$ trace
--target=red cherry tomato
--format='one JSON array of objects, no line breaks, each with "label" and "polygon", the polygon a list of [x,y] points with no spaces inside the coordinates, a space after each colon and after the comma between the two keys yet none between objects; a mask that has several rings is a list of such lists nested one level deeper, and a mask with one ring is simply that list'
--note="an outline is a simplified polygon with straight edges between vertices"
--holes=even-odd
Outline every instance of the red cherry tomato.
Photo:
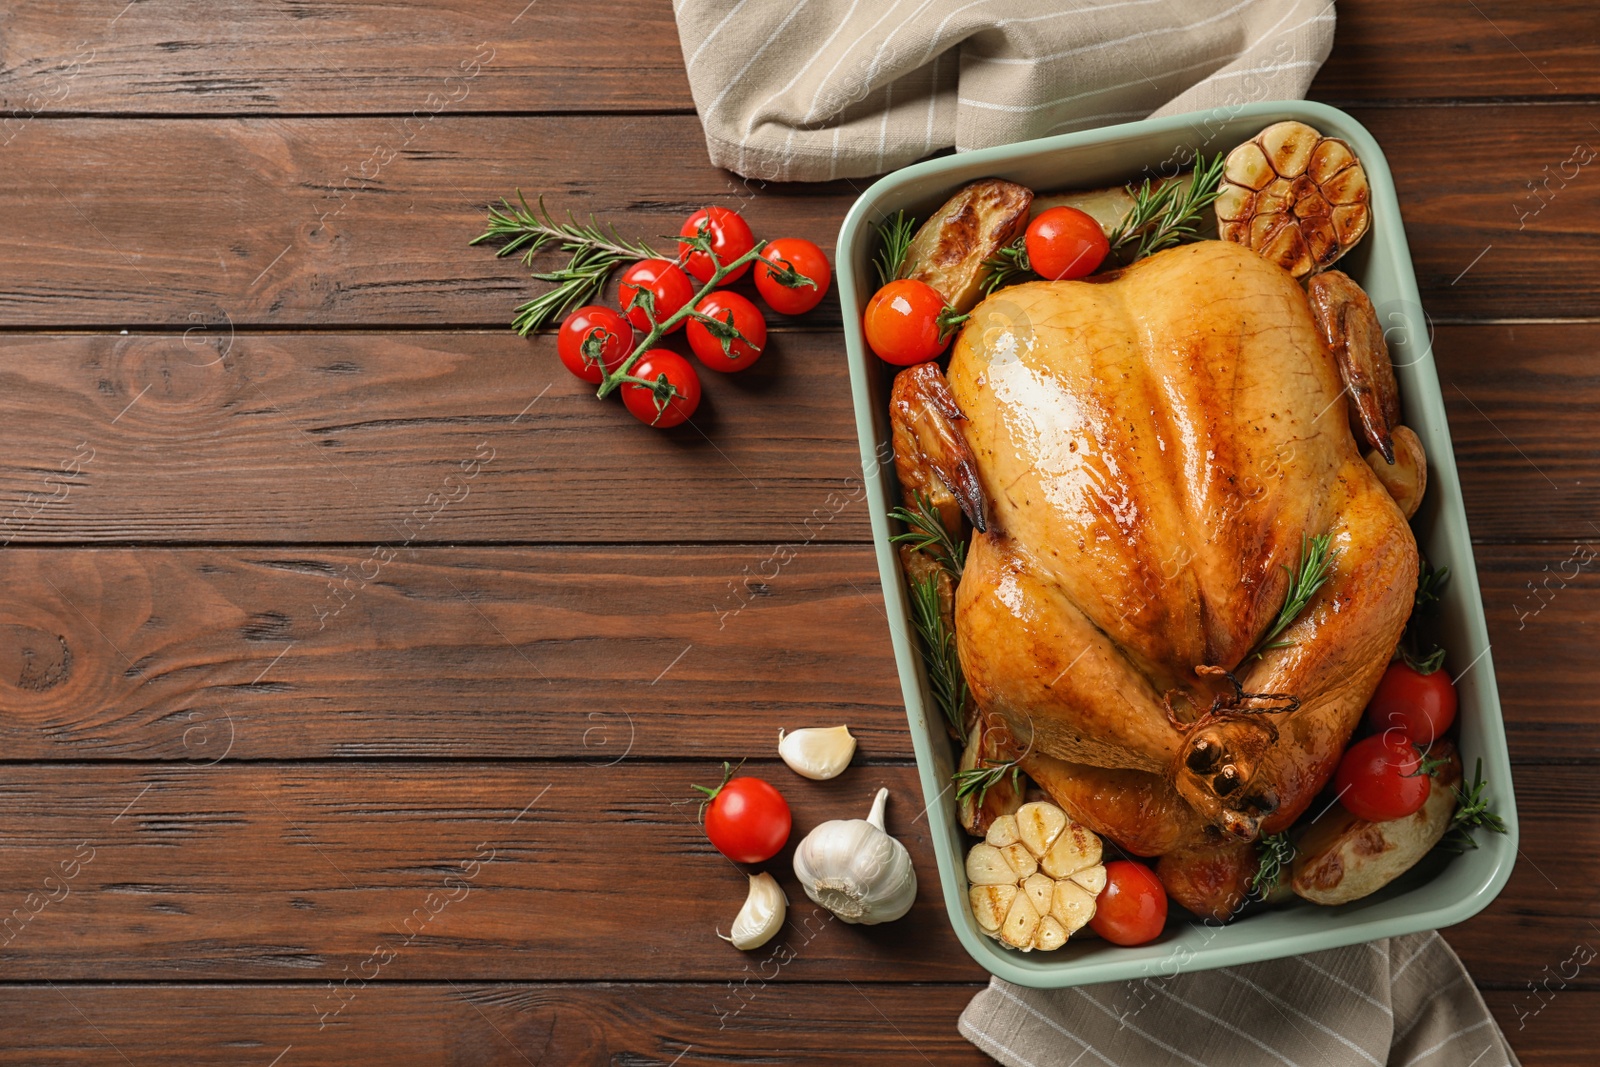
[{"label": "red cherry tomato", "polygon": [[[759,294],[773,310],[786,315],[798,315],[809,311],[820,303],[830,284],[831,270],[826,256],[816,244],[800,238],[780,238],[769,243],[763,250],[759,261],[755,265],[754,281]],[[812,284],[792,289],[779,283],[768,264],[787,263],[793,271],[811,280]]]},{"label": "red cherry tomato", "polygon": [[1359,818],[1381,822],[1405,817],[1419,810],[1427,800],[1431,789],[1431,777],[1421,772],[1421,757],[1411,741],[1394,733],[1384,733],[1367,737],[1357,742],[1346,751],[1335,774],[1335,783],[1341,805]]},{"label": "red cherry tomato", "polygon": [[1371,729],[1380,733],[1396,728],[1408,739],[1426,748],[1450,728],[1456,717],[1458,701],[1456,690],[1449,676],[1441,668],[1425,675],[1402,660],[1391,663],[1380,681],[1366,712]]},{"label": "red cherry tomato", "polygon": [[657,348],[647,351],[631,369],[631,376],[657,381],[663,374],[677,393],[669,398],[658,398],[656,390],[636,383],[625,382],[620,389],[625,406],[639,420],[660,429],[679,425],[693,415],[701,396],[701,385],[693,368],[684,357],[668,349]]},{"label": "red cherry tomato", "polygon": [[1025,242],[1029,262],[1035,273],[1048,280],[1078,279],[1087,276],[1100,266],[1110,249],[1109,242],[1097,222],[1088,214],[1075,208],[1060,206],[1042,211],[1028,226]]},{"label": "red cherry tomato", "polygon": [[934,359],[947,348],[949,336],[941,337],[940,316],[947,306],[942,296],[928,284],[917,280],[904,279],[891,282],[879,289],[869,302],[864,317],[864,330],[868,344],[879,357],[892,364],[908,366]]},{"label": "red cherry tomato", "polygon": [[[603,379],[602,368],[607,371],[613,370],[625,360],[634,347],[634,332],[630,324],[619,312],[607,307],[592,305],[578,308],[564,320],[557,334],[557,346],[559,359],[574,375],[591,384],[599,384]],[[598,362],[582,350],[592,335],[599,348]]]},{"label": "red cherry tomato", "polygon": [[1111,943],[1126,946],[1143,944],[1161,935],[1169,907],[1164,887],[1151,869],[1141,864],[1122,859],[1105,863],[1107,881],[1096,902],[1096,911],[1089,924],[1098,935]]},{"label": "red cherry tomato", "polygon": [[[632,325],[642,333],[651,329],[651,318],[641,306],[630,307],[636,292],[643,290],[648,292],[653,303],[653,317],[656,322],[663,321],[693,300],[695,288],[684,271],[671,262],[660,259],[646,259],[633,264],[622,272],[619,293],[619,302]],[[682,327],[681,320],[666,332],[672,332]]]},{"label": "red cherry tomato", "polygon": [[742,337],[728,341],[729,347],[725,351],[723,340],[716,336],[708,325],[700,320],[691,318],[686,329],[686,336],[693,351],[702,364],[713,370],[727,372],[743,370],[755,362],[764,348],[767,332],[765,321],[758,308],[745,297],[733,292],[712,292],[699,302],[695,310],[725,323],[731,314],[733,327]]},{"label": "red cherry tomato", "polygon": [[704,826],[708,838],[717,849],[730,859],[740,863],[760,863],[770,859],[784,847],[790,833],[792,822],[789,806],[777,789],[761,779],[746,776],[727,780],[715,790],[694,786],[711,797],[703,809]]},{"label": "red cherry tomato", "polygon": [[[726,265],[751,250],[755,242],[752,231],[744,219],[736,212],[722,207],[712,206],[692,213],[680,229],[680,236],[693,237],[704,225],[711,240],[712,251],[721,265]],[[680,242],[680,258],[685,270],[703,285],[710,280],[716,270],[711,258],[704,252],[692,249],[687,243]],[[746,263],[727,275],[718,285],[723,286],[730,284],[745,274],[751,265]]]}]

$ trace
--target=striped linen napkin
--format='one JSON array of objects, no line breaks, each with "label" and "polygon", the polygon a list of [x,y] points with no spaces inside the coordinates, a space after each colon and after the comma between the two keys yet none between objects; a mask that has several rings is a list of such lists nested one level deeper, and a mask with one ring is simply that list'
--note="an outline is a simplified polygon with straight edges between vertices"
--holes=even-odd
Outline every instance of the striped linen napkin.
[{"label": "striped linen napkin", "polygon": [[954,145],[958,152],[1165,114],[1240,107],[1249,102],[1302,97],[1331,47],[1335,20],[1332,0],[979,0],[674,0],[689,81],[713,163],[754,179],[815,181],[880,174]]},{"label": "striped linen napkin", "polygon": [[1251,965],[1061,990],[1032,990],[996,980],[968,1005],[959,1022],[962,1035],[1007,1067],[1429,1067],[1521,1067],[1457,956],[1435,931]]}]

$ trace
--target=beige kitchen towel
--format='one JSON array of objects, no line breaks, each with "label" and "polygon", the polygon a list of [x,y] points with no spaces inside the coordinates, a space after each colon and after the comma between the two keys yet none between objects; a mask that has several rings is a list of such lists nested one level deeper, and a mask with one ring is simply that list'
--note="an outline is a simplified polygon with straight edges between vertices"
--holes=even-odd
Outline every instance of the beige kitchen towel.
[{"label": "beige kitchen towel", "polygon": [[959,1022],[962,1035],[1007,1067],[1384,1067],[1521,1067],[1456,955],[1435,931],[1262,963],[1173,975],[1169,967],[1144,980],[1056,990],[1026,989],[996,979],[968,1005]]},{"label": "beige kitchen towel", "polygon": [[766,180],[823,180],[879,174],[948,147],[968,150],[1166,114],[1240,107],[1249,102],[1302,97],[1331,47],[1336,16],[1330,0],[827,0],[674,0],[690,85],[713,163],[749,177]]}]

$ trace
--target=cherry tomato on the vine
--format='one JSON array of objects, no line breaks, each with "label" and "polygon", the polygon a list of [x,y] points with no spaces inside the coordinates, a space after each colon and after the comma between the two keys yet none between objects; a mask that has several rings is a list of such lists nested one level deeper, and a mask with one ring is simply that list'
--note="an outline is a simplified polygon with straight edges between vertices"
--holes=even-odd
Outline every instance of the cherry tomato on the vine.
[{"label": "cherry tomato on the vine", "polygon": [[[763,250],[760,259],[755,265],[754,281],[759,294],[773,310],[786,315],[798,315],[810,311],[820,303],[830,284],[831,270],[825,255],[816,244],[800,238],[780,238],[770,242]],[[792,288],[780,284],[769,264],[787,263],[791,270],[811,280],[811,284]]]},{"label": "cherry tomato on the vine", "polygon": [[686,328],[686,336],[696,357],[708,368],[724,372],[739,371],[751,366],[760,356],[766,342],[767,330],[764,318],[756,306],[740,294],[729,292],[713,292],[702,299],[696,306],[696,310],[726,325],[731,315],[731,324],[740,336],[726,340],[728,347],[724,349],[724,339],[717,336],[712,326],[696,318],[691,318]]},{"label": "cherry tomato on the vine", "polygon": [[[645,259],[630,265],[621,274],[619,294],[619,302],[628,319],[637,330],[644,332],[651,330],[651,317],[657,322],[663,321],[692,301],[696,290],[688,276],[676,265],[663,259]],[[647,315],[643,306],[630,306],[637,292],[642,290],[649,293],[653,306],[653,315]],[[673,332],[684,325],[681,320],[665,332]]]},{"label": "cherry tomato on the vine", "polygon": [[1455,720],[1458,702],[1456,690],[1448,674],[1440,668],[1425,674],[1400,659],[1389,666],[1379,683],[1366,712],[1369,725],[1377,732],[1397,729],[1413,742],[1427,747],[1447,731]]},{"label": "cherry tomato on the vine", "polygon": [[864,315],[864,331],[868,344],[879,357],[892,364],[908,366],[934,359],[948,347],[949,335],[940,336],[944,329],[940,320],[947,307],[944,298],[928,284],[918,280],[902,279],[890,282],[878,290],[869,302]]},{"label": "cherry tomato on the vine", "polygon": [[[792,823],[790,809],[777,789],[758,777],[726,778],[717,789],[693,786],[710,797],[703,807],[703,821],[707,837],[717,849],[730,859],[740,863],[760,863],[770,859],[782,849],[788,838]],[[725,774],[732,773],[725,764]]]},{"label": "cherry tomato on the vine", "polygon": [[[592,384],[599,384],[603,377],[602,367],[605,371],[614,370],[632,352],[634,345],[634,332],[629,322],[618,312],[608,307],[591,305],[581,307],[566,317],[558,331],[557,348],[559,360],[575,375]],[[585,343],[598,352],[584,353]]]},{"label": "cherry tomato on the vine", "polygon": [[658,382],[663,375],[675,393],[669,396],[664,395],[660,384],[653,388],[631,382],[624,382],[620,388],[625,406],[639,420],[660,429],[678,426],[692,416],[698,405],[701,395],[700,381],[692,366],[685,358],[669,349],[656,348],[646,351],[630,370],[629,375]]},{"label": "cherry tomato on the vine", "polygon": [[1099,936],[1117,945],[1132,946],[1146,943],[1160,935],[1164,927],[1168,909],[1167,895],[1161,882],[1150,868],[1142,864],[1125,860],[1115,860],[1105,864],[1107,881],[1096,902],[1096,910],[1089,924]]},{"label": "cherry tomato on the vine", "polygon": [[1345,753],[1335,774],[1335,783],[1341,805],[1357,817],[1377,823],[1410,816],[1424,805],[1431,790],[1431,776],[1422,772],[1422,757],[1409,739],[1389,732],[1364,738],[1351,746]]},{"label": "cherry tomato on the vine", "polygon": [[1078,279],[1087,276],[1100,266],[1111,248],[1100,226],[1090,215],[1076,208],[1057,206],[1041,212],[1029,225],[1026,232],[1025,244],[1029,262],[1035,273],[1048,280]]},{"label": "cherry tomato on the vine", "polygon": [[[680,228],[680,236],[692,237],[698,234],[702,226],[706,228],[716,260],[724,266],[750,251],[755,243],[753,233],[744,219],[736,212],[716,205],[693,212]],[[703,285],[711,279],[716,268],[710,255],[680,241],[680,258],[686,271]],[[719,283],[719,287],[731,284],[747,272],[751,264],[745,263],[730,273]]]}]

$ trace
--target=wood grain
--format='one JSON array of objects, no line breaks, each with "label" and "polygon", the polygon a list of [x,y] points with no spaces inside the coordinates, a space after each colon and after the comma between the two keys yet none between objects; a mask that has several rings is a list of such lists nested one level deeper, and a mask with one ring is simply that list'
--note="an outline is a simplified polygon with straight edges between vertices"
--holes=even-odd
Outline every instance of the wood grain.
[{"label": "wood grain", "polygon": [[522,340],[508,333],[433,335],[236,335],[212,329],[181,336],[0,337],[0,540],[12,543],[108,540],[336,541],[407,545],[448,541],[838,541],[867,537],[862,474],[842,353],[837,338],[811,334],[775,334],[761,362],[740,376],[704,375],[705,398],[690,425],[667,432],[651,430],[634,420],[614,397],[604,404],[555,360],[553,336]]},{"label": "wood grain", "polygon": [[[780,545],[405,550],[254,547],[235,549],[12,549],[0,554],[0,584],[12,592],[0,623],[0,751],[13,760],[149,759],[183,761],[379,757],[563,759],[601,764],[620,757],[717,759],[769,753],[778,729],[825,722],[850,724],[864,760],[909,759],[911,753],[873,553],[868,546]],[[1597,551],[1578,543],[1479,546],[1478,563],[1512,756],[1518,764],[1600,759],[1600,729],[1591,713],[1600,667],[1590,653],[1600,601]]]},{"label": "wood grain", "polygon": [[[0,877],[0,899],[23,909],[0,956],[14,979],[343,979],[346,973],[374,977],[367,960],[382,941],[381,979],[644,979],[740,981],[749,959],[714,936],[730,922],[747,890],[745,873],[712,849],[697,821],[693,782],[716,784],[718,763],[655,764],[628,759],[619,763],[421,764],[351,761],[284,766],[222,762],[210,767],[12,766],[0,788],[0,836],[9,857]],[[945,921],[914,771],[906,767],[863,767],[834,782],[808,783],[772,759],[744,768],[781,785],[802,831],[828,818],[863,817],[878,785],[892,789],[890,828],[918,856],[919,900],[906,920],[879,928],[849,927],[808,904],[789,873],[793,845],[769,863],[795,901],[786,938],[796,957],[783,968],[792,979],[857,979],[891,965],[922,980],[981,979]],[[63,897],[58,867],[81,848],[79,868]],[[39,907],[27,897],[53,875],[56,902]]]},{"label": "wood grain", "polygon": [[[173,1],[142,3],[119,14],[116,5],[56,5],[40,0],[9,4],[0,68],[0,96],[21,113],[160,114],[406,113],[424,106],[429,94],[459,95],[462,62],[490,49],[459,104],[476,112],[692,109],[671,7],[656,0],[626,0],[597,7],[568,0],[542,0],[531,12],[522,3],[400,2],[380,6],[312,2],[280,10],[234,1],[196,8]],[[1580,0],[1533,5],[1484,0],[1465,10],[1450,0],[1417,0],[1400,7],[1378,0],[1343,0],[1338,7],[1334,49],[1311,89],[1313,97],[1341,101],[1568,97],[1600,93],[1593,11]]]},{"label": "wood grain", "polygon": [[[659,763],[629,759],[607,767],[567,763],[219,763],[213,766],[12,765],[0,790],[0,839],[8,853],[0,893],[15,921],[0,958],[14,980],[342,980],[346,972],[375,977],[363,964],[383,942],[381,980],[471,979],[740,981],[746,959],[715,938],[745,895],[744,874],[713,851],[696,822],[689,783],[718,777],[715,762]],[[788,928],[795,957],[783,971],[792,980],[875,981],[892,975],[926,981],[981,979],[947,922],[914,769],[903,766],[860,767],[829,783],[807,783],[771,759],[744,768],[783,786],[800,833],[826,818],[853,817],[880,783],[891,789],[889,829],[911,849],[919,878],[918,902],[905,920],[875,928],[849,927],[812,913],[791,875],[788,849],[768,864],[795,903]],[[1587,931],[1600,864],[1600,794],[1595,767],[1565,765],[1517,776],[1522,857],[1506,889],[1482,917],[1451,930],[1448,937],[1479,982],[1519,985],[1544,962],[1559,963]],[[80,866],[63,890],[58,870],[77,854]]]},{"label": "wood grain", "polygon": [[468,1067],[527,1067],[528,1063],[576,1067],[689,1067],[758,1061],[776,1067],[857,1067],[864,1062],[989,1067],[994,1063],[958,1034],[954,1021],[981,984],[935,985],[905,983],[822,984],[778,978],[741,984],[736,994],[726,984],[489,984],[466,981],[397,985],[373,984],[360,991],[345,1012],[321,1029],[313,1009],[319,987],[271,985],[197,986],[0,986],[0,1039],[13,1056],[35,1065],[114,1061],[118,1050],[134,1064],[182,1062],[197,1067],[268,1061],[282,1053],[281,1067],[347,1067],[352,1063],[381,1061],[392,1066],[458,1064]]},{"label": "wood grain", "polygon": [[370,550],[10,550],[0,554],[0,583],[10,591],[0,626],[0,750],[7,759],[116,758],[187,760],[398,756],[563,759],[602,765],[627,756],[717,759],[774,753],[779,728],[848,722],[859,741],[860,760],[911,757],[873,554],[863,546],[722,547],[483,549]]},{"label": "wood grain", "polygon": [[[848,381],[837,335],[777,332],[763,361],[741,376],[704,375],[707,397],[691,428],[648,432],[614,403],[599,403],[555,361],[550,337],[522,340],[508,334],[249,334],[208,327],[186,335],[0,336],[0,541],[11,544],[149,541],[385,543],[754,541],[807,544],[868,539]],[[1600,442],[1591,413],[1600,401],[1592,354],[1600,348],[1600,324],[1438,326],[1434,346],[1471,528],[1477,540],[1572,540],[1600,536]]]},{"label": "wood grain", "polygon": [[[482,230],[484,205],[519,188],[550,193],[554,209],[597,213],[642,236],[674,232],[685,214],[711,201],[739,207],[761,235],[801,235],[828,247],[857,190],[849,182],[765,189],[708,166],[694,116],[464,117],[443,112],[423,120],[369,118],[184,121],[33,120],[8,153],[8,180],[0,190],[0,314],[12,326],[192,327],[200,324],[500,326],[531,290],[521,266],[464,243]],[[1437,318],[1583,317],[1600,295],[1587,264],[1600,254],[1600,185],[1574,146],[1599,142],[1600,104],[1356,109],[1387,152],[1396,177],[1425,307]],[[807,320],[823,327],[839,312],[831,299]]]}]

